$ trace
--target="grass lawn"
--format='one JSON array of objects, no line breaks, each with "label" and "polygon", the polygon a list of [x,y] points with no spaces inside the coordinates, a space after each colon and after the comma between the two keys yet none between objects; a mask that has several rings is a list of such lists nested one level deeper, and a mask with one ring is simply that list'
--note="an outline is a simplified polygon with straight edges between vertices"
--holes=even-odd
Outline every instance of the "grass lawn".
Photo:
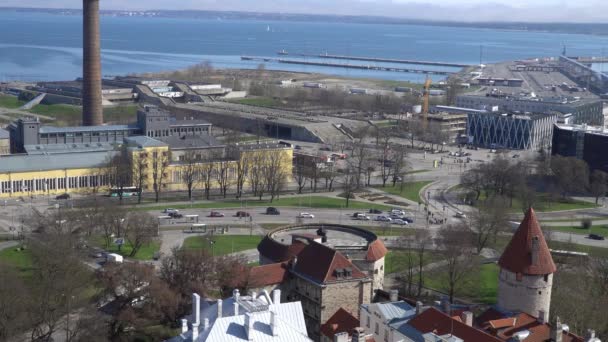
[{"label": "grass lawn", "polygon": [[608,236],[608,226],[604,225],[597,225],[593,226],[589,229],[582,229],[580,225],[575,226],[543,226],[543,230],[548,230],[557,231],[581,235],[596,234]]},{"label": "grass lawn", "polygon": [[[538,203],[534,207],[535,210],[539,212],[549,212],[571,210],[594,208],[599,206],[590,202],[575,200],[568,198],[551,199],[547,194],[538,194]],[[521,201],[514,197],[510,210],[513,212],[522,212],[521,207],[522,209]],[[481,193],[479,200],[482,201],[486,199],[485,193]],[[453,188],[449,190],[457,190]]]},{"label": "grass lawn", "polygon": [[[137,210],[144,210],[148,211],[155,210],[162,210],[169,206],[173,208],[180,209],[198,208],[201,209],[224,208],[257,207],[292,207],[336,209],[345,208],[346,201],[343,199],[319,196],[314,196],[308,197],[303,196],[297,197],[282,198],[271,202],[267,200],[258,201],[260,200],[238,201],[234,200],[230,201],[221,201],[193,203],[192,206],[190,204],[178,205],[172,205],[168,204],[163,206],[145,207],[138,207]],[[391,206],[382,205],[351,200],[348,209],[371,209],[390,210]]]},{"label": "grass lawn", "polygon": [[271,98],[262,97],[258,97],[254,98],[245,98],[232,101],[240,104],[264,107],[275,107],[280,105],[281,104],[277,101]]},{"label": "grass lawn", "polygon": [[401,191],[401,187],[398,183],[394,186],[378,187],[376,188],[391,194],[400,196],[416,203],[420,201],[420,196],[419,194],[422,188],[423,188],[434,181],[420,181],[416,182],[411,182],[405,183],[403,187],[403,191]]},{"label": "grass lawn", "polygon": [[[481,265],[475,272],[471,272],[471,277],[462,281],[460,286],[456,291],[456,297],[469,299],[475,302],[494,304],[497,299],[498,276],[499,270],[498,266],[493,263]],[[444,292],[448,292],[447,280],[442,268],[425,274],[424,285],[427,287]]]},{"label": "grass lawn", "polygon": [[119,105],[121,106],[107,107],[103,108],[104,120],[106,122],[124,124],[135,122],[136,120],[138,105]]},{"label": "grass lawn", "polygon": [[19,276],[25,279],[29,278],[31,274],[33,268],[31,256],[29,250],[18,251],[16,250],[17,246],[9,248],[0,251],[0,262],[12,267],[18,272]]},{"label": "grass lawn", "polygon": [[196,236],[188,238],[184,241],[183,247],[187,249],[211,249],[210,239],[216,242],[213,245],[213,255],[224,255],[232,253],[251,249],[255,249],[261,240],[263,236],[233,235],[216,235],[214,236]]},{"label": "grass lawn", "polygon": [[[402,272],[406,271],[409,255],[408,251],[391,249],[385,258],[385,274],[390,274],[395,273]],[[425,251],[423,261],[423,265],[425,265],[441,260],[441,256],[435,253],[429,251]],[[417,269],[419,260],[418,256],[414,250],[411,255],[412,261]]]},{"label": "grass lawn", "polygon": [[[608,258],[608,248],[599,247],[582,245],[567,242],[551,241],[546,241],[550,249],[559,250],[564,250],[582,252],[588,253],[591,256],[595,257]],[[497,242],[494,246],[498,251],[502,252],[511,239],[511,236],[500,236],[497,238]]]},{"label": "grass lawn", "polygon": [[57,104],[49,105],[39,104],[31,109],[30,112],[55,118],[56,121],[52,124],[59,126],[66,126],[79,125],[81,122],[82,108],[78,106],[62,104]]},{"label": "grass lawn", "polygon": [[0,107],[13,109],[18,108],[24,105],[26,103],[25,102],[18,100],[19,99],[15,96],[5,95],[0,95]]},{"label": "grass lawn", "polygon": [[[110,253],[114,253],[122,255],[125,257],[128,257],[132,251],[132,247],[126,240],[119,252],[118,246],[112,243],[108,249],[105,245],[105,240],[103,236],[97,236],[90,242],[97,246],[104,249]],[[137,260],[152,260],[155,253],[160,250],[160,241],[154,241],[141,247],[137,253],[133,258]]]}]

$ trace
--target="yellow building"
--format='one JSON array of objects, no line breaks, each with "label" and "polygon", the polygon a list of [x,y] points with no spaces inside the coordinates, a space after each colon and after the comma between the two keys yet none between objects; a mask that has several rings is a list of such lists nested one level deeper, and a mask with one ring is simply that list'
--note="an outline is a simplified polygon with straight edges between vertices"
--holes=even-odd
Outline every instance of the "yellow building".
[{"label": "yellow building", "polygon": [[[249,173],[257,168],[266,167],[273,163],[279,166],[280,174],[288,180],[291,176],[293,151],[290,146],[274,143],[252,144],[238,144],[228,148],[224,146],[175,146],[175,148],[168,143],[144,136],[125,138],[124,145],[116,146],[114,150],[87,152],[67,151],[63,153],[57,153],[29,155],[16,155],[0,157],[0,198],[12,198],[35,196],[54,196],[65,193],[78,194],[109,193],[111,173],[106,168],[110,159],[122,153],[128,153],[128,157],[131,162],[131,184],[136,187],[139,174],[144,179],[140,182],[143,192],[154,192],[155,178],[162,191],[183,191],[188,189],[183,176],[188,165],[195,165],[197,174],[196,188],[201,190],[200,179],[206,167],[213,169],[212,188],[219,187],[217,172],[225,172],[224,180],[232,191],[239,181],[239,175],[243,176],[243,185],[250,183]],[[195,156],[194,162],[186,157]]]}]

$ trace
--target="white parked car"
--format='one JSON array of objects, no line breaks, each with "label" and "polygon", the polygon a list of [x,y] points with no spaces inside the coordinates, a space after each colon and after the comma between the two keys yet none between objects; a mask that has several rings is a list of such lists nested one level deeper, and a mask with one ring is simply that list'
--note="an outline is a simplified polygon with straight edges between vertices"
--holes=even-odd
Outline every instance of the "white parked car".
[{"label": "white parked car", "polygon": [[179,213],[179,210],[177,209],[169,208],[165,208],[163,212],[167,214],[175,214]]},{"label": "white parked car", "polygon": [[393,209],[388,213],[391,215],[397,215],[401,216],[405,215],[405,212],[403,210],[399,209]]},{"label": "white parked car", "polygon": [[465,214],[462,212],[458,211],[455,215],[456,218],[463,218],[463,219],[467,217],[466,214]]},{"label": "white parked car", "polygon": [[302,213],[301,213],[296,217],[301,218],[312,218],[310,219],[314,218],[314,215],[309,213],[304,212]]},{"label": "white parked car", "polygon": [[369,221],[371,218],[370,217],[366,215],[360,214],[361,215],[357,215],[356,220],[360,220]]},{"label": "white parked car", "polygon": [[390,217],[384,216],[378,216],[374,219],[377,221],[386,222],[392,222],[392,219]]},{"label": "white parked car", "polygon": [[400,219],[394,219],[396,220],[392,220],[392,224],[403,225],[408,225],[408,222],[404,220]]}]

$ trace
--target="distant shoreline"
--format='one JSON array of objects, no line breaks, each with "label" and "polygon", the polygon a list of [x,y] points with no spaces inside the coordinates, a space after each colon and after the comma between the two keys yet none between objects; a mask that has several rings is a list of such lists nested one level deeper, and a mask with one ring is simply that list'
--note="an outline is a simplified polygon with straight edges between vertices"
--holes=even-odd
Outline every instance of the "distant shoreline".
[{"label": "distant shoreline", "polygon": [[[537,23],[515,22],[472,22],[438,21],[390,17],[342,15],[307,14],[281,13],[266,13],[231,11],[175,10],[157,10],[135,11],[113,10],[102,10],[101,14],[105,16],[124,17],[169,18],[178,18],[224,20],[294,21],[369,24],[434,26],[500,30],[518,32],[536,32],[591,35],[604,36],[608,35],[608,24],[600,23]],[[62,15],[79,15],[83,12],[79,9],[28,8],[16,7],[0,7],[0,11],[9,11],[43,13]]]}]

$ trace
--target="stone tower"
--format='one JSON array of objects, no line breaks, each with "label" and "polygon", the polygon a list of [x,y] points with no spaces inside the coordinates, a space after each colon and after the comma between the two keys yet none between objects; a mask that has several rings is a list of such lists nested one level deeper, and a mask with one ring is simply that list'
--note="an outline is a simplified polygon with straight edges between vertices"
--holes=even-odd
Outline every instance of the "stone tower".
[{"label": "stone tower", "polygon": [[83,126],[94,126],[103,124],[102,100],[101,71],[99,13],[99,0],[83,0],[83,85],[82,92],[83,114]]},{"label": "stone tower", "polygon": [[506,311],[524,312],[547,321],[549,317],[553,273],[557,270],[535,214],[534,210],[530,207],[514,236],[500,258],[498,264],[500,268],[498,287],[498,307]]}]

